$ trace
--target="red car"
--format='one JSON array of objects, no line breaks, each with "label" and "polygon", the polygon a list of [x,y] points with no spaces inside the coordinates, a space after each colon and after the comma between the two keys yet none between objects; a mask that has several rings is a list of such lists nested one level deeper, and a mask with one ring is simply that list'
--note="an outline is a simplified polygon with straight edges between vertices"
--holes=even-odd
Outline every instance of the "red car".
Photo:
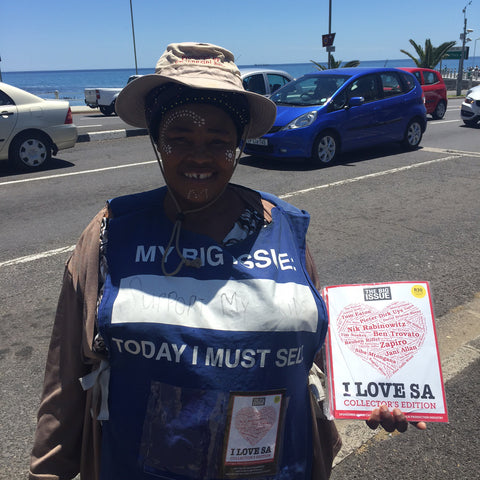
[{"label": "red car", "polygon": [[434,119],[442,119],[445,114],[447,106],[447,90],[443,79],[440,72],[431,69],[415,67],[407,68],[400,68],[411,73],[418,79],[425,96],[425,103],[427,114],[431,114]]}]

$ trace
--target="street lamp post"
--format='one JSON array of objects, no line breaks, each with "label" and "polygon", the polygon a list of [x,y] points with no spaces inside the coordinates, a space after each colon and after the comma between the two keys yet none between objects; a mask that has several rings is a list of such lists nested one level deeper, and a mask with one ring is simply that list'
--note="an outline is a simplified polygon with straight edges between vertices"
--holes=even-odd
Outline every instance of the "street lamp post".
[{"label": "street lamp post", "polygon": [[457,82],[456,95],[459,96],[461,95],[461,89],[463,77],[463,71],[465,52],[465,45],[467,41],[467,23],[466,12],[467,6],[471,4],[473,0],[469,0],[471,1],[466,5],[462,11],[464,15],[464,25],[462,37],[462,49],[460,58],[457,78]]},{"label": "street lamp post", "polygon": [[[331,27],[332,9],[332,0],[329,0],[329,28],[328,33],[330,37],[331,34]],[[331,57],[331,52],[329,49],[328,54],[328,69],[332,68],[331,67],[332,60]]]},{"label": "street lamp post", "polygon": [[137,76],[138,74],[137,60],[136,51],[135,39],[134,24],[133,15],[132,0],[130,0],[131,21],[132,26],[133,46],[134,50],[135,66],[135,70]]}]

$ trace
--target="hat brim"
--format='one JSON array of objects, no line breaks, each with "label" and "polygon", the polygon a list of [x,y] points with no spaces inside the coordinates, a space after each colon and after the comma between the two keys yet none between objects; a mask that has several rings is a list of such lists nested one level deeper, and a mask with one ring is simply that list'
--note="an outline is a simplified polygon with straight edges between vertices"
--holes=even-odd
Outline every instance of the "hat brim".
[{"label": "hat brim", "polygon": [[275,120],[276,114],[276,105],[270,100],[264,96],[235,87],[225,88],[225,80],[217,81],[212,78],[207,79],[203,78],[195,77],[190,78],[191,81],[180,81],[172,77],[155,74],[149,74],[140,77],[127,84],[121,91],[118,96],[115,103],[115,109],[118,116],[125,122],[133,126],[140,128],[147,128],[145,113],[145,99],[147,94],[154,88],[163,84],[171,82],[188,86],[193,88],[236,92],[244,94],[248,101],[250,113],[250,122],[247,127],[247,138],[256,138],[260,137],[269,131]]}]

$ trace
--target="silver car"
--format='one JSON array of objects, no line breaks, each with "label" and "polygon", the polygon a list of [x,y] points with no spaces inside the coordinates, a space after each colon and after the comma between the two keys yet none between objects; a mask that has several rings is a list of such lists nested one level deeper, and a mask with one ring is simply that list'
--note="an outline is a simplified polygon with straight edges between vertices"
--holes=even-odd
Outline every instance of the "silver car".
[{"label": "silver car", "polygon": [[60,100],[45,100],[19,88],[0,82],[0,160],[8,160],[14,168],[26,170],[38,170],[48,165],[52,155],[56,155],[59,150],[70,148],[75,145],[77,138],[77,129],[73,122],[72,112],[68,101]]},{"label": "silver car", "polygon": [[467,91],[466,97],[463,102],[461,106],[461,117],[466,126],[475,126],[480,120],[480,85],[479,85]]},{"label": "silver car", "polygon": [[241,76],[245,90],[267,96],[269,96],[278,89],[294,79],[290,74],[284,71],[280,70],[253,68],[240,68]]}]

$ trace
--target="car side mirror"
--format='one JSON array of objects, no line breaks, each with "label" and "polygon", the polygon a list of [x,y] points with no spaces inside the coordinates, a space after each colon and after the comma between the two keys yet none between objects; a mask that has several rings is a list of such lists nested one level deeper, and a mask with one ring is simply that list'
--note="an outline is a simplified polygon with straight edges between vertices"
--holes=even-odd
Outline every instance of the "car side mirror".
[{"label": "car side mirror", "polygon": [[353,97],[351,98],[350,98],[347,105],[348,107],[349,108],[363,105],[365,102],[365,101],[364,97]]}]

